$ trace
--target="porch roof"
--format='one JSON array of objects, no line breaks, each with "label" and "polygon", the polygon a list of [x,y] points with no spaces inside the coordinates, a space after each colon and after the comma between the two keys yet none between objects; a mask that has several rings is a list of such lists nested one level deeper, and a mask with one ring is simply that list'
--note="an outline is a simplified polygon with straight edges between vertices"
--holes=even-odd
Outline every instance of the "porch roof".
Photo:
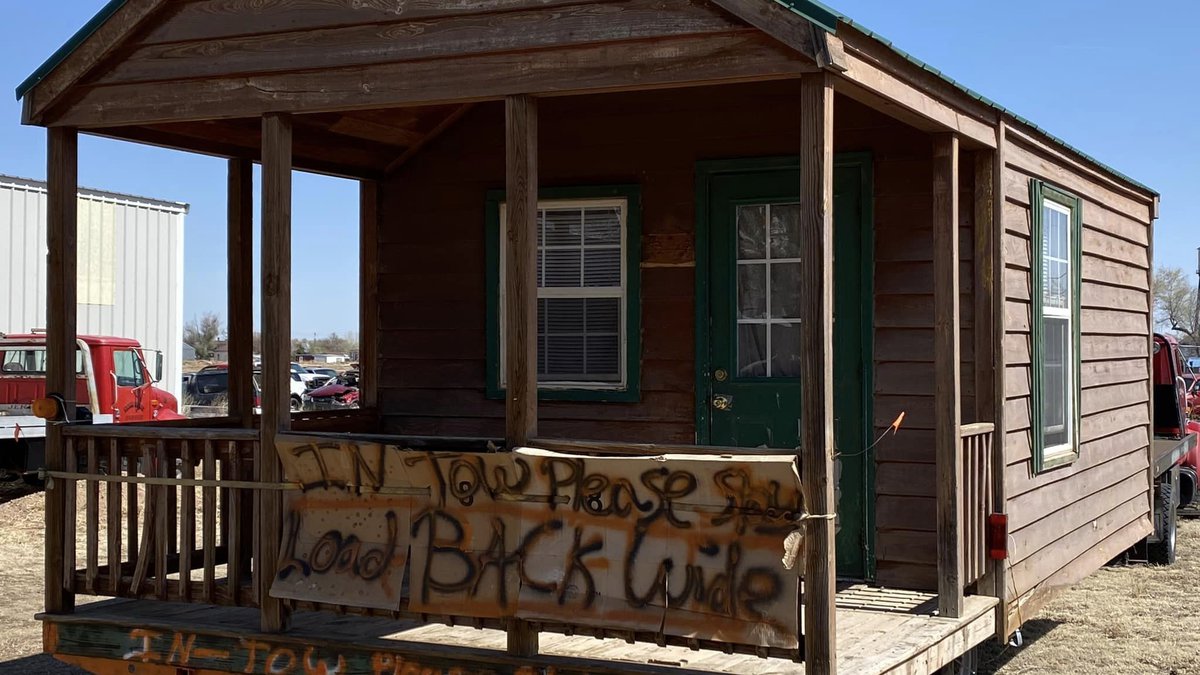
[{"label": "porch roof", "polygon": [[[950,77],[941,71],[896,46],[893,42],[842,13],[815,0],[759,0],[765,3],[774,3],[784,7],[821,29],[836,35],[840,25],[859,33],[889,50],[918,69],[932,75],[1003,117],[1007,118],[1098,169],[1157,200],[1159,193],[1153,189],[1076,147],[1033,122]],[[110,0],[103,8],[16,88],[17,100],[23,99],[41,82],[69,58],[124,6],[133,0]]]}]

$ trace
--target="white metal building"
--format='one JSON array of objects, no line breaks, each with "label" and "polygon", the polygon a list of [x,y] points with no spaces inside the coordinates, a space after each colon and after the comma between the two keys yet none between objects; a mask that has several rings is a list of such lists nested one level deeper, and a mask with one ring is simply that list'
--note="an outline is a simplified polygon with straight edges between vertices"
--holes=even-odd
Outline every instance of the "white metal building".
[{"label": "white metal building", "polygon": [[[78,205],[78,333],[135,338],[146,348],[164,352],[163,388],[179,397],[182,370],[184,218],[189,208],[187,204],[81,188]],[[0,175],[0,333],[19,333],[46,326],[46,190],[44,182]]]}]

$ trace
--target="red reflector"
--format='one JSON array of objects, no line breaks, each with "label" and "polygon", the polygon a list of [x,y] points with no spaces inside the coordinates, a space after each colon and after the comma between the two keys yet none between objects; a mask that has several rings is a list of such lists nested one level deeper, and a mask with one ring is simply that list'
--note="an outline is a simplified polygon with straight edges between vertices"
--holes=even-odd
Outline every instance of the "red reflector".
[{"label": "red reflector", "polygon": [[1008,526],[1007,514],[989,514],[987,522],[987,537],[989,558],[995,560],[1005,560],[1008,556],[1008,536],[1007,532]]}]

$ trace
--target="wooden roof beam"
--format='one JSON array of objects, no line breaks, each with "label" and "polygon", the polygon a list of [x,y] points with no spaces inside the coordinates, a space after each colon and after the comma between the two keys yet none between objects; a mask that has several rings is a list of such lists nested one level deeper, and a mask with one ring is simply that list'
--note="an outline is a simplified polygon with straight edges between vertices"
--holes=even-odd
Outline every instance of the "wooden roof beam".
[{"label": "wooden roof beam", "polygon": [[[840,41],[802,16],[775,2],[767,2],[763,0],[711,0],[714,4],[808,58],[822,68],[836,72],[844,72],[846,68],[844,51],[840,50]],[[835,44],[831,45],[830,37]]]},{"label": "wooden roof beam", "polygon": [[493,100],[520,93],[548,96],[655,89],[792,78],[819,70],[808,58],[779,49],[772,39],[750,30],[724,34],[657,39],[652,49],[639,42],[610,43],[516,53],[493,54],[330,70],[89,87],[82,90],[79,102],[44,123],[54,126],[109,127],[253,117],[276,110],[297,113],[326,112]]}]

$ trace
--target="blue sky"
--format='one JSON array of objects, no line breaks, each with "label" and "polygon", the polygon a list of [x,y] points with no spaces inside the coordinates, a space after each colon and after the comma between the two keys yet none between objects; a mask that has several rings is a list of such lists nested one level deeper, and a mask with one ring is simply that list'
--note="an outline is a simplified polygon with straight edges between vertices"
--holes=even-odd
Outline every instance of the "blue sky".
[{"label": "blue sky", "polygon": [[[1194,269],[1200,238],[1200,128],[1194,116],[1200,107],[1200,45],[1193,32],[1200,23],[1200,4],[1190,0],[1153,2],[1153,13],[1136,13],[1125,0],[1007,0],[1002,3],[967,0],[829,0],[838,10],[893,41],[896,45],[1162,194],[1161,216],[1155,231],[1156,264]],[[211,311],[224,315],[226,285],[224,260],[225,166],[224,160],[87,137],[80,147],[80,183],[86,186],[191,203],[185,246],[185,318]],[[357,329],[357,188],[353,182],[297,173],[293,213],[293,332],[298,338]],[[10,91],[101,7],[106,0],[4,0],[7,36],[0,43],[0,82]],[[46,175],[44,130],[20,126],[20,107],[11,94],[0,92],[0,173],[43,179]]]}]

